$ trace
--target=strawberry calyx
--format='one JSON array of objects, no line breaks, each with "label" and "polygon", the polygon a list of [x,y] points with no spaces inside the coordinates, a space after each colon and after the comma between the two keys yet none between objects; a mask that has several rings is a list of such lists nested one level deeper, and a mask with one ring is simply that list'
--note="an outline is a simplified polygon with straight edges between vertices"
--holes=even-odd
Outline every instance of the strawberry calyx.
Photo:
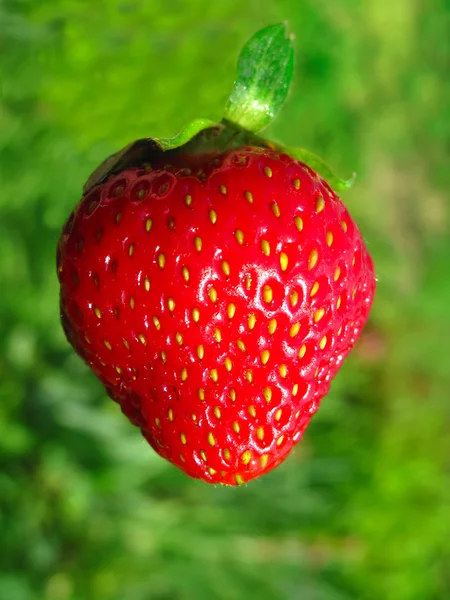
[{"label": "strawberry calyx", "polygon": [[245,146],[268,148],[287,154],[299,160],[314,170],[327,181],[331,188],[338,192],[350,188],[355,178],[345,180],[337,177],[321,158],[305,149],[284,146],[267,140],[257,134],[273,120],[286,100],[293,72],[293,56],[292,37],[287,32],[286,24],[276,24],[262,29],[252,36],[242,50],[238,60],[236,79],[220,123],[205,119],[195,119],[173,138],[143,138],[133,141],[121,150],[107,158],[90,176],[83,188],[85,196],[92,188],[125,169],[171,162],[181,155],[198,156],[224,152]]}]

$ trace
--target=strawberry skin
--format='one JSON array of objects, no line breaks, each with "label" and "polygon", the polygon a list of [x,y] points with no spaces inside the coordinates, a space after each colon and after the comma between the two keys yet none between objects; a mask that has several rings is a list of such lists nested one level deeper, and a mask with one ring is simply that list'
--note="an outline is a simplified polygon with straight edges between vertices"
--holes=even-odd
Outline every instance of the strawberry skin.
[{"label": "strawberry skin", "polygon": [[61,317],[68,340],[96,374],[133,424],[137,425],[156,452],[193,477],[212,483],[240,485],[274,468],[283,461],[304,432],[337,371],[357,339],[367,319],[375,292],[374,266],[356,226],[342,202],[323,179],[302,162],[268,149],[248,147],[202,156],[179,156],[170,164],[127,169],[93,188],[80,202],[66,224],[58,248],[58,273],[61,286]]}]

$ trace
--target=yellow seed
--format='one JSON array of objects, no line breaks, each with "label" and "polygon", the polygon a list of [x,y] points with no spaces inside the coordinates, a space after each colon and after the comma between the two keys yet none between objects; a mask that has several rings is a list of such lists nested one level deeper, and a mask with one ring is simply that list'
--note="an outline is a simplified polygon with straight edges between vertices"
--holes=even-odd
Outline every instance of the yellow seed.
[{"label": "yellow seed", "polygon": [[267,364],[267,361],[268,363],[270,357],[270,353],[269,350],[265,349],[261,354],[261,361],[263,365]]},{"label": "yellow seed", "polygon": [[173,312],[175,308],[175,303],[173,299],[171,298],[169,298],[168,301],[168,307],[169,311]]},{"label": "yellow seed", "polygon": [[248,450],[247,450],[242,454],[241,458],[241,462],[246,465],[250,463],[251,459],[251,452]]},{"label": "yellow seed", "polygon": [[220,407],[216,406],[214,409],[214,414],[218,420],[219,419],[221,418],[221,412]]},{"label": "yellow seed", "polygon": [[264,428],[261,426],[257,428],[257,435],[258,439],[262,441],[264,438]]},{"label": "yellow seed", "polygon": [[161,425],[160,420],[159,418],[155,418],[155,423],[158,428],[161,429]]},{"label": "yellow seed", "polygon": [[337,332],[337,336],[340,336],[342,331],[342,325]]},{"label": "yellow seed", "polygon": [[215,224],[217,220],[217,214],[215,210],[210,210],[209,214],[209,218],[212,224]]},{"label": "yellow seed", "polygon": [[310,295],[312,297],[316,294],[319,289],[319,283],[316,281],[313,286],[311,290]]},{"label": "yellow seed", "polygon": [[188,194],[188,195],[185,196],[185,202],[186,206],[190,206],[192,202],[192,196]]},{"label": "yellow seed", "polygon": [[357,293],[357,289],[355,288],[352,293],[352,300],[354,300],[356,296]]},{"label": "yellow seed", "polygon": [[329,248],[332,245],[333,241],[333,233],[330,231],[329,230],[326,234],[326,242]]},{"label": "yellow seed", "polygon": [[221,185],[219,189],[220,189],[220,192],[224,195],[228,194],[227,193],[227,187],[225,185]]},{"label": "yellow seed", "polygon": [[229,460],[231,456],[230,450],[227,448],[225,448],[223,452],[223,455],[226,460]]},{"label": "yellow seed", "polygon": [[271,287],[267,284],[263,286],[263,298],[266,303],[271,303],[273,299],[273,291]]},{"label": "yellow seed", "polygon": [[256,318],[254,314],[250,314],[248,320],[248,326],[251,331],[255,326],[256,322]]},{"label": "yellow seed", "polygon": [[186,435],[183,433],[181,433],[180,436],[181,441],[184,446],[187,442]]},{"label": "yellow seed", "polygon": [[144,345],[146,345],[146,340],[144,335],[143,334],[139,334],[138,337],[139,341]]},{"label": "yellow seed", "polygon": [[242,230],[237,229],[239,230],[236,230],[235,235],[236,239],[241,246],[244,242],[244,235],[242,231]]},{"label": "yellow seed", "polygon": [[300,349],[298,354],[299,358],[303,358],[305,356],[306,352],[307,349],[305,344],[304,343]]},{"label": "yellow seed", "polygon": [[325,206],[325,202],[323,198],[319,196],[317,199],[316,204],[316,212],[319,213],[324,210]]},{"label": "yellow seed", "polygon": [[210,474],[211,475],[217,474],[216,473],[217,471],[211,467],[210,466],[208,470]]},{"label": "yellow seed", "polygon": [[227,371],[230,372],[232,369],[232,362],[230,358],[228,356],[224,361],[224,365]]},{"label": "yellow seed", "polygon": [[160,253],[158,256],[158,263],[160,268],[163,269],[165,265],[165,257],[163,253]]},{"label": "yellow seed", "polygon": [[160,323],[159,319],[155,316],[153,316],[152,320],[155,327],[158,331],[160,328]]},{"label": "yellow seed", "polygon": [[341,226],[344,232],[347,232],[347,223],[344,221],[342,221],[341,224]]},{"label": "yellow seed", "polygon": [[244,343],[242,340],[237,340],[236,345],[237,343],[238,348],[243,352],[247,351]]},{"label": "yellow seed", "polygon": [[296,323],[290,327],[290,337],[295,337],[298,333],[300,329],[300,323]]},{"label": "yellow seed", "polygon": [[128,252],[128,253],[130,257],[133,255],[134,250],[134,246],[132,243],[129,247]]},{"label": "yellow seed", "polygon": [[317,310],[314,316],[314,320],[316,323],[320,321],[323,317],[325,313],[325,312],[324,308],[321,308]]},{"label": "yellow seed", "polygon": [[294,384],[292,391],[292,395],[295,397],[298,393],[298,390],[299,388],[298,384]]},{"label": "yellow seed", "polygon": [[122,213],[118,213],[116,216],[116,222],[117,224],[120,223],[120,222],[122,218]]},{"label": "yellow seed", "polygon": [[324,336],[323,337],[320,341],[319,346],[322,351],[325,347],[327,343],[327,338],[328,337]]},{"label": "yellow seed", "polygon": [[230,274],[230,266],[228,262],[226,261],[222,261],[222,265],[221,265],[223,273],[228,277]]},{"label": "yellow seed", "polygon": [[250,191],[246,191],[244,195],[245,195],[246,200],[250,203],[253,203],[253,196],[251,192]]},{"label": "yellow seed", "polygon": [[212,286],[209,292],[209,297],[211,301],[215,303],[217,300],[217,292],[215,288],[213,287]]},{"label": "yellow seed", "polygon": [[245,279],[245,286],[247,290],[250,290],[251,286],[251,277],[247,275]]},{"label": "yellow seed", "polygon": [[281,377],[284,378],[287,376],[287,366],[285,364],[281,364],[279,368],[279,372]]},{"label": "yellow seed", "polygon": [[298,419],[301,413],[300,409],[299,412],[298,410],[295,414],[295,419]]},{"label": "yellow seed", "polygon": [[146,231],[149,232],[151,230],[152,226],[152,218],[151,220],[150,218],[146,220],[145,227]]},{"label": "yellow seed", "polygon": [[182,273],[183,279],[187,282],[188,282],[190,278],[190,274],[188,268],[185,266],[184,265],[182,269]]},{"label": "yellow seed", "polygon": [[264,398],[267,403],[270,403],[272,399],[272,390],[270,387],[266,387],[263,392]]},{"label": "yellow seed", "polygon": [[105,340],[104,339],[104,343],[105,347],[109,350],[112,350],[112,347],[109,341]]},{"label": "yellow seed", "polygon": [[334,279],[335,283],[339,278],[341,273],[341,270],[339,266],[338,266],[335,271],[334,274]]},{"label": "yellow seed", "polygon": [[297,291],[293,291],[290,295],[290,302],[292,307],[294,307],[297,305],[299,298],[298,292]]},{"label": "yellow seed", "polygon": [[193,321],[197,323],[199,321],[200,317],[200,312],[198,308],[194,308],[192,311],[192,317]]},{"label": "yellow seed", "polygon": [[254,405],[250,405],[248,408],[248,412],[254,419],[256,416],[256,409]]},{"label": "yellow seed", "polygon": [[195,236],[194,242],[196,249],[199,253],[202,249],[202,238],[198,236],[196,238]]},{"label": "yellow seed", "polygon": [[300,189],[300,185],[301,185],[300,179],[297,178],[293,180],[293,185],[296,190]]},{"label": "yellow seed", "polygon": [[[123,372],[122,371],[119,366],[114,367],[119,375]],[[103,364],[102,362],[103,366],[105,366],[104,363]]]},{"label": "yellow seed", "polygon": [[212,433],[210,432],[208,435],[208,443],[212,446],[216,445],[215,444],[215,439]]},{"label": "yellow seed", "polygon": [[165,363],[167,360],[167,355],[165,351],[161,351],[161,354],[160,354],[162,362]]},{"label": "yellow seed", "polygon": [[148,277],[145,277],[144,282],[144,287],[147,292],[150,290],[150,281]]},{"label": "yellow seed", "polygon": [[269,333],[272,334],[276,331],[277,325],[277,320],[274,318],[269,321],[268,328]]},{"label": "yellow seed", "polygon": [[123,338],[122,337],[122,342],[126,349],[129,350],[130,348],[130,346],[128,342]]},{"label": "yellow seed", "polygon": [[286,271],[288,266],[288,257],[286,253],[282,252],[281,251],[280,258],[280,266],[282,271]]},{"label": "yellow seed", "polygon": [[199,345],[197,348],[197,354],[199,359],[202,360],[204,357],[204,347],[203,345]]},{"label": "yellow seed", "polygon": [[207,456],[204,450],[202,450],[200,451],[200,455],[202,459],[202,460],[206,462],[207,460]]},{"label": "yellow seed", "polygon": [[319,372],[319,367],[317,367],[314,374],[314,378],[317,379]]},{"label": "yellow seed", "polygon": [[100,319],[102,318],[102,314],[99,308],[95,307],[94,310],[94,312],[97,318]]},{"label": "yellow seed", "polygon": [[267,466],[268,462],[268,456],[269,455],[265,454],[261,456],[260,460],[260,464],[262,468],[265,468]]},{"label": "yellow seed", "polygon": [[210,372],[210,376],[212,380],[216,383],[218,380],[218,373],[217,369],[211,369]]},{"label": "yellow seed", "polygon": [[87,335],[87,334],[84,335],[85,341],[89,344],[91,344],[91,341]]},{"label": "yellow seed", "polygon": [[205,400],[205,392],[203,388],[199,388],[197,391],[197,394],[201,402]]},{"label": "yellow seed", "polygon": [[236,312],[236,308],[235,304],[231,303],[229,305],[228,303],[227,312],[228,316],[230,319],[233,318]]},{"label": "yellow seed", "polygon": [[309,270],[313,269],[316,265],[318,261],[318,251],[315,249],[313,249],[310,254],[309,256],[308,267]]},{"label": "yellow seed", "polygon": [[219,328],[215,328],[214,331],[214,336],[216,341],[219,342],[223,339],[222,338],[221,333]]},{"label": "yellow seed", "polygon": [[238,486],[239,485],[243,485],[245,482],[241,475],[237,474],[236,476],[235,474],[235,480]]},{"label": "yellow seed", "polygon": [[182,333],[177,332],[175,336],[177,344],[181,346],[183,342],[183,338],[181,334]]},{"label": "yellow seed", "polygon": [[271,178],[273,173],[272,172],[271,168],[267,166],[265,166],[264,169],[264,173],[267,177]]},{"label": "yellow seed", "polygon": [[273,213],[277,218],[280,217],[280,212],[279,205],[275,202],[273,202],[271,206],[272,211]]},{"label": "yellow seed", "polygon": [[280,407],[280,410],[279,408],[275,414],[275,419],[276,421],[280,421],[282,414],[282,410]]},{"label": "yellow seed", "polygon": [[168,417],[169,421],[173,421],[174,419],[173,411],[174,410],[170,409],[168,411]]},{"label": "yellow seed", "polygon": [[234,422],[233,422],[232,426],[234,431],[236,432],[234,433],[240,433],[240,426],[238,422],[236,421]]},{"label": "yellow seed", "polygon": [[185,463],[185,459],[182,454],[179,454],[179,459],[180,457],[181,462]]},{"label": "yellow seed", "polygon": [[187,368],[183,368],[181,372],[181,379],[183,382],[186,381],[186,380],[188,376]]},{"label": "yellow seed", "polygon": [[253,374],[251,370],[247,370],[245,373],[246,379],[248,383],[252,383],[253,379]]},{"label": "yellow seed", "polygon": [[284,435],[281,435],[277,440],[276,445],[279,446],[283,443],[284,439]]},{"label": "yellow seed", "polygon": [[270,254],[270,245],[268,241],[263,239],[262,241],[261,239],[261,249],[265,256],[269,256]]},{"label": "yellow seed", "polygon": [[129,304],[131,309],[133,310],[135,306],[135,301],[133,297],[130,297]]},{"label": "yellow seed", "polygon": [[341,296],[339,296],[337,300],[336,307],[336,309],[339,309],[341,305]]},{"label": "yellow seed", "polygon": [[303,229],[303,221],[301,217],[300,216],[296,216],[294,219],[294,221],[295,225],[299,232],[301,232]]}]

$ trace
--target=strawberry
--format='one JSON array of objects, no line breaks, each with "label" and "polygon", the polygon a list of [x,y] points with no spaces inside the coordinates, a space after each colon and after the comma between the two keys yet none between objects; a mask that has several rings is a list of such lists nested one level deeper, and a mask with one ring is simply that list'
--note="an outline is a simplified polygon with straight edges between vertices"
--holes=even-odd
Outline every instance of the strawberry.
[{"label": "strawberry", "polygon": [[207,146],[203,135],[170,151],[150,152],[150,164],[133,151],[131,160],[117,164],[92,183],[65,225],[58,247],[58,273],[61,286],[61,318],[68,340],[105,386],[108,393],[156,451],[191,476],[212,483],[239,485],[267,472],[282,462],[302,435],[367,320],[375,289],[374,267],[357,227],[340,199],[317,172],[278,147],[250,136],[254,143],[241,145],[235,129],[228,124],[234,135],[211,135]]}]

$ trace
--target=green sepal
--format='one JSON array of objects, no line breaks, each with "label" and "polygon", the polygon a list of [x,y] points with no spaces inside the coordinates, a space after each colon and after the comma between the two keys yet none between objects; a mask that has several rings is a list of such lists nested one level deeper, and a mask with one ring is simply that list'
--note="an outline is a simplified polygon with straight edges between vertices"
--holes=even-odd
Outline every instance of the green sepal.
[{"label": "green sepal", "polygon": [[216,123],[207,119],[196,119],[190,123],[178,134],[171,138],[143,138],[135,141],[129,144],[121,150],[105,159],[97,169],[90,176],[83,188],[83,193],[86,194],[95,186],[105,181],[112,174],[117,173],[127,168],[139,166],[145,163],[150,163],[162,158],[163,154],[169,153],[189,144],[193,140],[202,136],[207,130],[209,139],[218,136],[224,130],[224,125]]},{"label": "green sepal", "polygon": [[285,24],[277,24],[265,28],[256,33],[247,43],[242,50],[238,60],[237,74],[233,89],[225,109],[224,119],[236,125],[241,128],[255,133],[262,130],[272,121],[285,101],[287,96],[293,72],[294,56],[291,37],[287,33]]},{"label": "green sepal", "polygon": [[283,146],[283,150],[292,157],[304,163],[318,173],[329,185],[335,192],[340,192],[345,190],[351,188],[356,178],[356,173],[353,173],[352,178],[345,180],[337,177],[326,163],[319,157],[315,154],[303,148],[289,147]]}]

